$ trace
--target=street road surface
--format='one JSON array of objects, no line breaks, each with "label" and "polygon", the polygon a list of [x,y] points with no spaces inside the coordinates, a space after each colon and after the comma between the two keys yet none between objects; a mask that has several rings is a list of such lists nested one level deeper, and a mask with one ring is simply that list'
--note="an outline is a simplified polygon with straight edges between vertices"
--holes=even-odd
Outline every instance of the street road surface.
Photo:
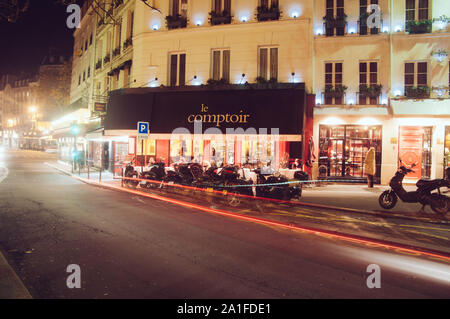
[{"label": "street road surface", "polygon": [[[34,298],[337,298],[450,298],[450,262],[402,253],[395,251],[350,243],[322,236],[270,227],[220,216],[120,192],[103,189],[82,183],[43,164],[55,160],[54,155],[29,151],[14,151],[0,148],[0,248]],[[66,267],[70,264],[78,264],[81,268],[81,289],[68,289]],[[381,270],[381,288],[368,289],[366,280],[369,275],[366,271],[369,264],[378,264]]]}]

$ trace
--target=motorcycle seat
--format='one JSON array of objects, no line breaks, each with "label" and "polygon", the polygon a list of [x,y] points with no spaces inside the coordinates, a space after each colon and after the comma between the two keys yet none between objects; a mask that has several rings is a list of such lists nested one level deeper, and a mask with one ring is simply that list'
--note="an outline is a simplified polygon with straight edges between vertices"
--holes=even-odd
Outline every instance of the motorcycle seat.
[{"label": "motorcycle seat", "polygon": [[428,180],[424,179],[420,179],[416,184],[416,186],[420,188],[425,187],[437,187],[441,185],[443,180],[441,179]]}]

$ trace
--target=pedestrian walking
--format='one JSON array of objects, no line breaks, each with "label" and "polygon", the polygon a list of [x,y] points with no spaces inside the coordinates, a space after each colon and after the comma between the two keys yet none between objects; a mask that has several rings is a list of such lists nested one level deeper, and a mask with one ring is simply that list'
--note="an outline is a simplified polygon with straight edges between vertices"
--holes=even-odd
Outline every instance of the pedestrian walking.
[{"label": "pedestrian walking", "polygon": [[370,147],[367,153],[364,161],[364,165],[363,170],[364,168],[364,174],[367,175],[368,186],[369,188],[373,188],[374,180],[374,176],[376,172],[375,150],[375,148],[374,147]]}]

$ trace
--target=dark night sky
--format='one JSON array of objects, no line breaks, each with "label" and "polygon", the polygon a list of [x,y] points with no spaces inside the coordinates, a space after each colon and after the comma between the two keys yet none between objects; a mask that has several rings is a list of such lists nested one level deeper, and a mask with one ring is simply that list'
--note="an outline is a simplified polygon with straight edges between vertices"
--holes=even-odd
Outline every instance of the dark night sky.
[{"label": "dark night sky", "polygon": [[51,46],[60,49],[62,53],[68,56],[72,55],[73,39],[73,29],[66,28],[66,20],[69,14],[66,11],[66,6],[57,3],[57,0],[31,0],[29,9],[22,14],[17,22],[11,23],[4,21],[0,21],[0,40],[2,44],[0,47],[0,74],[15,73],[22,71],[29,72],[35,72],[39,66]]}]

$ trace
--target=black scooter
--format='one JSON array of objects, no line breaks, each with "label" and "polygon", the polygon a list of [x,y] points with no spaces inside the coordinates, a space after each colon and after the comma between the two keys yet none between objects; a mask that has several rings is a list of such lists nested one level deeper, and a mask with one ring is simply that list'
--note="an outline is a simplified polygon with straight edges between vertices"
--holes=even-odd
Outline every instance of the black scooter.
[{"label": "black scooter", "polygon": [[[421,210],[423,211],[426,205],[430,205],[433,211],[442,215],[444,215],[450,211],[450,199],[446,196],[441,194],[440,187],[450,187],[450,181],[445,179],[425,180],[421,179],[416,183],[417,189],[416,191],[407,192],[403,187],[402,182],[407,173],[414,172],[413,170],[402,165],[391,180],[389,186],[392,188],[383,192],[379,198],[379,203],[382,208],[387,209],[393,208],[396,204],[399,197],[403,202],[410,203],[421,203],[422,207]],[[416,166],[414,163],[412,167]]]},{"label": "black scooter", "polygon": [[[141,176],[142,179],[146,179],[154,181],[163,181],[166,175],[165,170],[165,164],[164,162],[160,162],[158,163],[154,163],[150,168],[150,170],[142,173]],[[157,183],[144,181],[140,181],[140,187],[143,188],[152,188],[161,187]]]},{"label": "black scooter", "polygon": [[[257,175],[257,184],[268,184],[268,186],[260,186],[256,187],[256,196],[282,200],[300,199],[302,192],[302,187],[301,183],[291,185],[287,184],[288,180],[285,176],[281,175],[277,176],[273,175],[266,176],[262,173],[261,169],[255,169],[254,171]],[[300,180],[304,180],[305,177],[301,174],[296,172],[293,179]]]},{"label": "black scooter", "polygon": [[[131,162],[127,164],[124,173],[124,177],[131,178],[138,178],[139,174],[138,173],[134,168],[132,164],[132,162]],[[123,182],[126,186],[136,188],[139,183],[139,181],[137,180],[128,179],[124,179]]]}]

